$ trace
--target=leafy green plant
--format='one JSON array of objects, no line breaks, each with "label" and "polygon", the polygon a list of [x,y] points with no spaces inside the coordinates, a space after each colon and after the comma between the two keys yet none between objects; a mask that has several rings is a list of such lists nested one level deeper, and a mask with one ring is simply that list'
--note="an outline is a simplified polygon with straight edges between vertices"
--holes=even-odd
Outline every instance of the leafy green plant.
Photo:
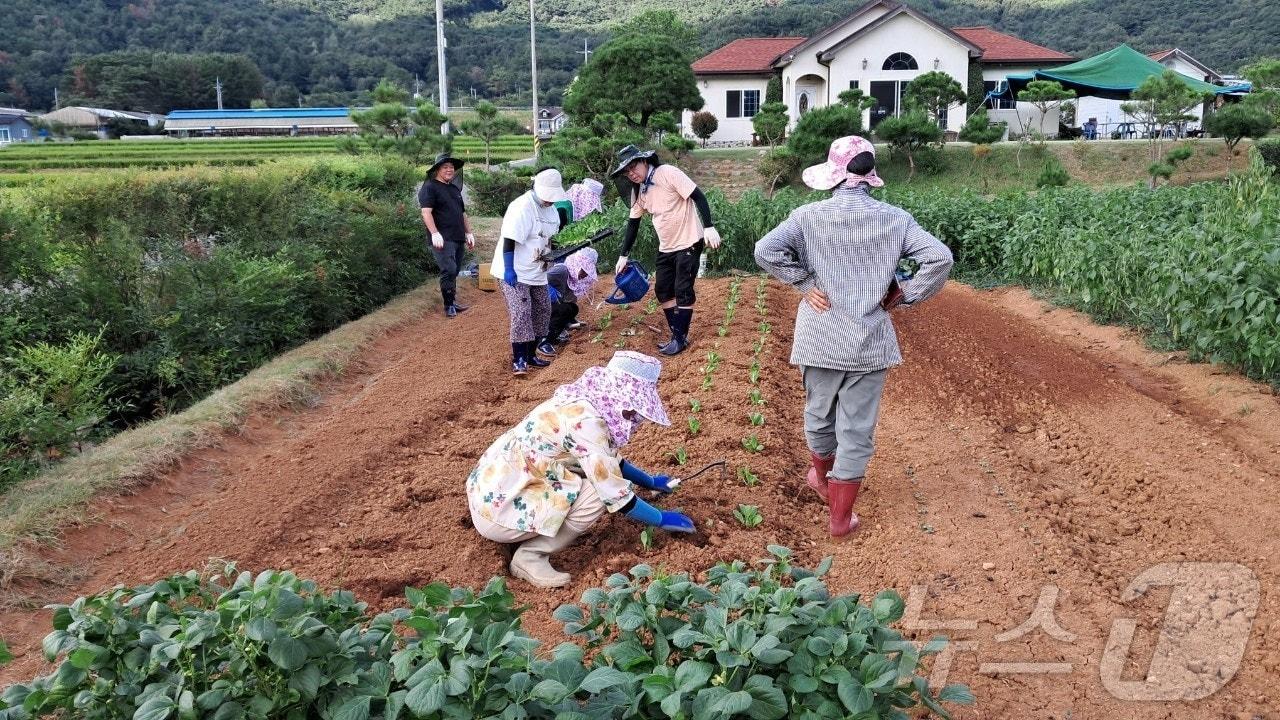
[{"label": "leafy green plant", "polygon": [[748,487],[755,487],[759,482],[759,477],[746,466],[743,466],[738,468],[737,474],[740,480]]},{"label": "leafy green plant", "polygon": [[765,446],[760,441],[755,433],[742,440],[742,446],[749,452],[758,453],[764,450]]},{"label": "leafy green plant", "polygon": [[726,337],[728,333],[728,326],[722,324],[717,327],[717,337]]},{"label": "leafy green plant", "polygon": [[640,543],[643,549],[647,550],[652,549],[654,542],[654,534],[652,526],[647,526],[640,532]]},{"label": "leafy green plant", "polygon": [[697,398],[691,398],[690,400],[691,412],[697,413],[701,411],[702,407],[701,401]]},{"label": "leafy green plant", "polygon": [[750,425],[759,427],[764,425],[765,419],[763,413],[757,412],[749,414]]},{"label": "leafy green plant", "polygon": [[771,331],[771,326],[769,322],[762,321],[758,327],[759,331],[762,335],[767,334]]},{"label": "leafy green plant", "polygon": [[758,357],[762,351],[764,346],[764,342],[763,338],[759,338],[754,341],[752,346],[753,356]]},{"label": "leafy green plant", "polygon": [[755,406],[762,406],[767,404],[760,391],[759,388],[753,388],[750,392],[748,396],[750,403]]},{"label": "leafy green plant", "polygon": [[644,306],[644,315],[651,315],[657,310],[658,306],[657,299],[651,296]]},{"label": "leafy green plant", "polygon": [[705,375],[699,387],[699,391],[706,391],[712,389],[713,385],[713,379],[711,375]]},{"label": "leafy green plant", "polygon": [[920,667],[921,658],[941,652],[946,640],[938,637],[918,649],[889,626],[901,618],[906,604],[894,591],[882,591],[864,605],[858,595],[831,596],[822,579],[833,564],[828,556],[814,571],[792,565],[792,551],[773,545],[757,570],[738,560],[708,569],[705,583],[696,582],[687,574],[661,575],[645,564],[608,578],[604,588],[585,591],[580,605],[563,605],[554,613],[569,634],[582,638],[592,658],[593,673],[609,670],[617,701],[640,718],[749,718],[763,720],[862,717],[902,718],[906,709],[919,708],[949,718],[943,703],[972,704],[973,696],[963,685],[949,685],[934,695]]},{"label": "leafy green plant", "polygon": [[758,507],[753,505],[739,504],[734,512],[734,517],[738,520],[740,524],[747,528],[755,528],[763,522],[763,517],[759,511]]},{"label": "leafy green plant", "polygon": [[695,417],[689,417],[687,421],[688,430],[691,437],[698,434],[701,428],[701,421]]},{"label": "leafy green plant", "polygon": [[613,318],[613,310],[608,308],[600,317],[597,322],[597,328],[600,332],[606,330],[611,325]]},{"label": "leafy green plant", "polygon": [[688,460],[687,449],[683,446],[679,446],[669,455],[676,463],[678,465],[682,466],[686,464]]},{"label": "leafy green plant", "polygon": [[11,662],[14,658],[8,649],[4,640],[0,637],[0,668]]}]

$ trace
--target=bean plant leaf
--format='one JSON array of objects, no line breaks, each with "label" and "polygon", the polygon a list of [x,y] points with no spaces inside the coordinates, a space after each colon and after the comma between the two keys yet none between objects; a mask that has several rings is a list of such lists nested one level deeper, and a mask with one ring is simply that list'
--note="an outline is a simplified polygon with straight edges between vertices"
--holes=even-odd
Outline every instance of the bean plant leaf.
[{"label": "bean plant leaf", "polygon": [[609,687],[630,684],[633,679],[632,675],[607,667],[600,667],[591,671],[580,685],[579,689],[586,692],[596,694]]},{"label": "bean plant leaf", "polygon": [[865,712],[871,708],[874,701],[872,693],[869,689],[851,678],[840,681],[837,687],[837,693],[841,702],[849,712],[855,714]]},{"label": "bean plant leaf", "polygon": [[268,648],[268,658],[279,667],[285,670],[292,671],[297,670],[305,664],[309,653],[304,643],[297,639],[286,635],[279,635],[271,642]]},{"label": "bean plant leaf", "polygon": [[975,703],[976,699],[972,692],[967,686],[960,684],[950,684],[943,687],[937,696],[939,700],[966,705],[971,705]]},{"label": "bean plant leaf", "polygon": [[871,607],[873,615],[878,622],[886,624],[895,622],[901,618],[905,610],[905,603],[899,594],[891,590],[884,590],[876,595]]},{"label": "bean plant leaf", "polygon": [[332,720],[368,720],[370,714],[371,698],[367,696],[358,696],[349,700],[340,706],[332,716]]},{"label": "bean plant leaf", "polygon": [[290,674],[289,679],[289,688],[297,691],[303,700],[310,701],[317,697],[322,681],[322,673],[319,667],[312,663],[304,666],[297,671]]},{"label": "bean plant leaf", "polygon": [[177,709],[177,705],[173,699],[165,695],[155,695],[142,703],[133,714],[133,720],[164,720]]},{"label": "bean plant leaf", "polygon": [[774,683],[772,678],[758,674],[750,677],[745,684],[744,690],[749,693],[752,699],[751,705],[747,712],[749,716],[755,720],[778,720],[788,715],[788,707],[785,695]]},{"label": "bean plant leaf", "polygon": [[415,716],[425,716],[436,712],[442,708],[446,699],[444,679],[440,678],[434,681],[420,683],[406,694],[404,699],[405,705]]},{"label": "bean plant leaf", "polygon": [[264,617],[255,617],[246,626],[246,636],[253,640],[261,642],[268,642],[274,639],[277,633],[277,626],[275,622],[268,618]]},{"label": "bean plant leaf", "polygon": [[3,639],[0,639],[0,666],[10,663],[15,658],[8,649],[6,644]]},{"label": "bean plant leaf", "polygon": [[714,666],[706,662],[695,660],[686,660],[677,667],[674,680],[675,687],[680,691],[691,692],[702,688],[714,673]]},{"label": "bean plant leaf", "polygon": [[722,713],[727,716],[745,712],[751,707],[753,700],[751,694],[745,691],[735,691],[729,693],[712,706],[712,710],[718,712]]}]

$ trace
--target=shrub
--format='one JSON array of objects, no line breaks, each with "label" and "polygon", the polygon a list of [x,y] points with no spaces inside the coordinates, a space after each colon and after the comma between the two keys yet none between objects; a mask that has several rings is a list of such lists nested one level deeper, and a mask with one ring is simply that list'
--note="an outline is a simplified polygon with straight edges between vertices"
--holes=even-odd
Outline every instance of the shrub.
[{"label": "shrub", "polygon": [[1066,169],[1056,156],[1050,156],[1046,158],[1036,182],[1037,188],[1066,186],[1070,180],[1070,176]]},{"label": "shrub", "polygon": [[508,205],[531,187],[531,180],[519,177],[511,171],[499,169],[491,171],[475,170],[468,170],[463,179],[469,191],[471,202],[468,212],[478,215],[493,215],[500,216],[505,213]]},{"label": "shrub", "polygon": [[1280,173],[1280,138],[1268,138],[1255,143],[1254,148],[1262,163],[1274,173]]},{"label": "shrub", "polygon": [[693,114],[691,121],[691,129],[695,136],[699,138],[705,147],[706,140],[712,136],[718,129],[718,120],[715,115],[707,111],[700,111]]},{"label": "shrub", "polygon": [[810,110],[800,118],[787,141],[786,146],[802,165],[813,164],[825,158],[831,142],[840,137],[863,134],[861,105],[853,106],[843,103]]}]

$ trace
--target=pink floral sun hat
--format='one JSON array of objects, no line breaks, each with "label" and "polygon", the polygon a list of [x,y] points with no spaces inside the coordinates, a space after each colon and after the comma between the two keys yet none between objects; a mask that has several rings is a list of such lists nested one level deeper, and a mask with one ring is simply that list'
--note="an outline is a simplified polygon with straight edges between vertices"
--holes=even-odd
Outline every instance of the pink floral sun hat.
[{"label": "pink floral sun hat", "polygon": [[661,362],[655,358],[633,351],[618,351],[606,366],[588,368],[579,379],[572,383],[560,386],[553,395],[560,400],[586,400],[603,416],[615,445],[622,446],[627,443],[640,421],[623,418],[624,411],[630,410],[651,421],[669,427],[670,421],[657,389],[657,383],[661,370]]},{"label": "pink floral sun hat", "polygon": [[838,138],[833,141],[829,149],[827,162],[804,169],[802,177],[805,184],[813,189],[830,190],[845,181],[855,184],[864,182],[873,187],[882,187],[884,183],[873,169],[865,175],[858,175],[848,171],[847,166],[852,159],[862,153],[869,152],[874,156],[875,150],[872,143],[857,135]]}]

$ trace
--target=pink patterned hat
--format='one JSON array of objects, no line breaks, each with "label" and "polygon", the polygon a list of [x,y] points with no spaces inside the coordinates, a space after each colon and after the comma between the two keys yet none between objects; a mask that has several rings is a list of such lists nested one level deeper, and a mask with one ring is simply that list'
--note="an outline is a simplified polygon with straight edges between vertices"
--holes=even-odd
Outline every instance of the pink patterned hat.
[{"label": "pink patterned hat", "polygon": [[633,351],[618,351],[606,366],[588,368],[577,381],[556,388],[555,397],[565,400],[587,400],[605,420],[615,444],[619,447],[627,444],[639,421],[623,417],[624,412],[630,410],[651,421],[664,426],[670,426],[670,420],[657,390],[657,383],[661,370],[661,362],[655,358]]},{"label": "pink patterned hat", "polygon": [[829,149],[827,162],[805,169],[802,176],[805,184],[813,189],[830,190],[845,181],[855,184],[864,182],[873,187],[881,187],[885,184],[878,176],[874,169],[865,175],[856,175],[847,170],[848,163],[859,154],[869,151],[874,157],[875,151],[872,143],[857,135],[838,138],[833,141]]}]

